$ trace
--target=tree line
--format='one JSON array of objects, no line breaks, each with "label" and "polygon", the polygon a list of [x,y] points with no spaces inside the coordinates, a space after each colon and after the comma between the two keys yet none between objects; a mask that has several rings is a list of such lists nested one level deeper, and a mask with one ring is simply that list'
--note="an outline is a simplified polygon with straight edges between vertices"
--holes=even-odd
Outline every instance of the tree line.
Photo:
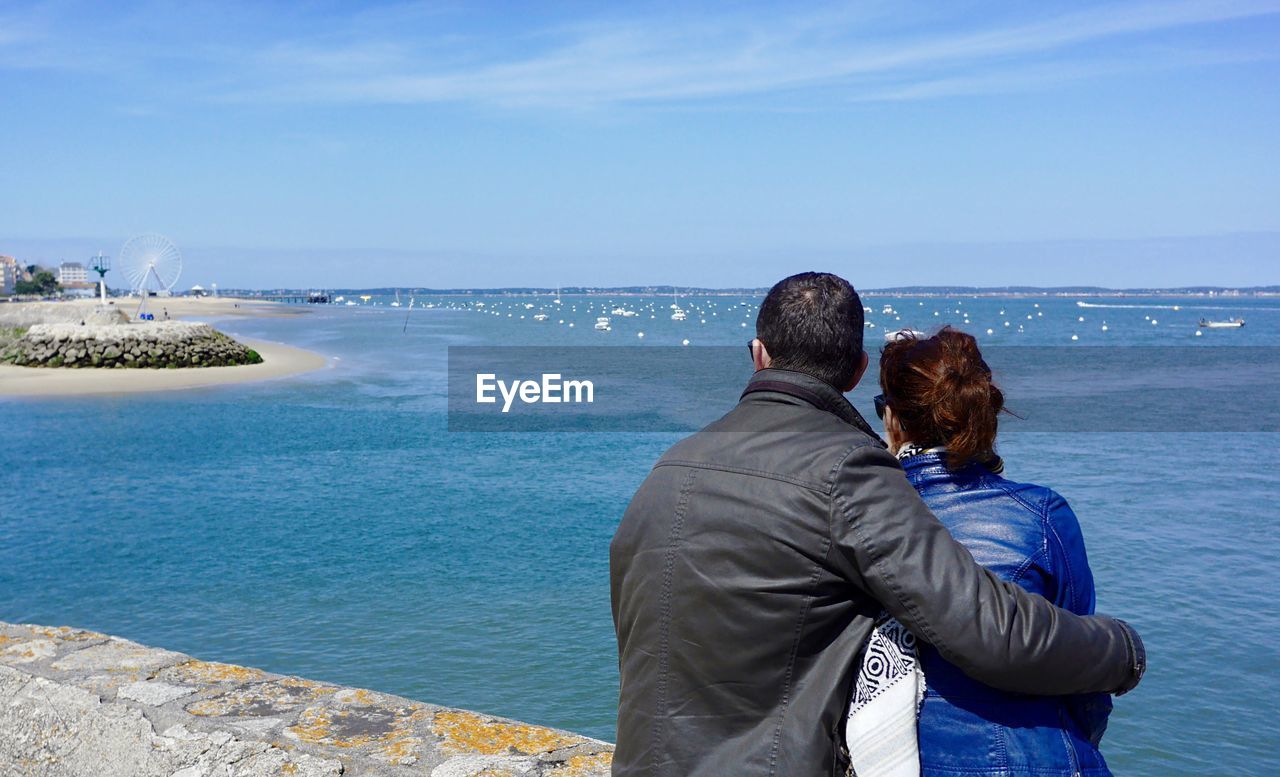
[{"label": "tree line", "polygon": [[14,295],[22,295],[51,296],[61,292],[61,286],[54,272],[38,265],[33,264],[26,267],[26,272],[30,280],[18,279],[14,286]]}]

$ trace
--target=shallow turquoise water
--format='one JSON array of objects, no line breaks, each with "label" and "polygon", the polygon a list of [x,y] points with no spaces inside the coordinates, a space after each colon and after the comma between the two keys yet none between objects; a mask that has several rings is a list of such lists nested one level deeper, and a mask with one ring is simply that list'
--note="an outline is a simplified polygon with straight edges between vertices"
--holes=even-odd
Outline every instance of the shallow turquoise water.
[{"label": "shallow turquoise water", "polygon": [[[144,397],[0,402],[0,619],[92,628],[192,654],[501,714],[610,738],[617,690],[607,585],[607,545],[625,504],[652,462],[679,434],[462,434],[445,430],[445,349],[448,345],[581,344],[646,344],[740,345],[750,337],[754,311],[744,299],[682,299],[690,320],[670,322],[668,300],[566,298],[558,309],[545,300],[489,298],[484,309],[324,308],[298,318],[225,321],[221,328],[246,336],[287,341],[340,358],[332,370],[278,382]],[[1119,774],[1262,774],[1280,769],[1272,718],[1280,692],[1280,547],[1274,510],[1280,477],[1270,459],[1274,433],[1013,434],[1002,440],[1010,477],[1046,483],[1066,495],[1081,518],[1098,582],[1100,610],[1130,618],[1146,637],[1153,667],[1140,690],[1119,700],[1103,749]],[[1175,312],[1168,301],[1125,300],[1136,308],[1081,309],[1065,300],[896,300],[869,298],[873,322],[924,329],[971,314],[970,331],[996,330],[984,343],[1037,344],[1145,345],[1280,344],[1280,302],[1183,300]],[[590,330],[601,305],[643,309],[604,334]],[[1246,329],[1195,337],[1195,320],[1245,315]],[[534,323],[527,301],[554,311],[551,320]]]}]

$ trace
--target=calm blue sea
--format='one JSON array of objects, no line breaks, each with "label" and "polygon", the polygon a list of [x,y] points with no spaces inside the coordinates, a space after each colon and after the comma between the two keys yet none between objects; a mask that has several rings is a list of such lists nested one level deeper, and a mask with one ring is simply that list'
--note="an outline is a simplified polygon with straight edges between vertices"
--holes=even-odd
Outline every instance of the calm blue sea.
[{"label": "calm blue sea", "polygon": [[[381,305],[314,308],[295,318],[226,320],[219,325],[233,334],[297,344],[337,358],[331,370],[276,382],[160,395],[73,400],[0,402],[0,620],[88,627],[196,655],[470,708],[612,738],[617,687],[607,579],[607,545],[629,496],[677,433],[450,433],[445,426],[446,348],[451,345],[741,345],[751,337],[757,299],[682,297],[687,321],[670,320],[671,298],[564,298],[418,298],[412,311]],[[1120,775],[1280,773],[1280,739],[1274,731],[1280,688],[1280,523],[1274,434],[1200,430],[1181,432],[1007,433],[1001,442],[1010,477],[1049,484],[1070,499],[1084,527],[1099,591],[1099,609],[1131,619],[1146,637],[1152,668],[1140,690],[1119,700],[1103,750]],[[1082,308],[1070,299],[869,299],[868,344],[878,346],[884,327],[958,325],[997,345],[1280,345],[1280,300],[1124,299],[1121,306]],[[1195,335],[1200,317],[1246,317],[1246,328]],[[621,305],[639,314],[612,317],[611,332],[593,331],[594,320]],[[1248,391],[1222,417],[1249,414]]]}]

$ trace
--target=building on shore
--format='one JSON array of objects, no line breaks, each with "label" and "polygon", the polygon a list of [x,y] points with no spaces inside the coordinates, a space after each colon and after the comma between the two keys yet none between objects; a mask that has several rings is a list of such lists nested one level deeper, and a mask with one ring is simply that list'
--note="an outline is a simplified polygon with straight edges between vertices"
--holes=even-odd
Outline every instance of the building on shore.
[{"label": "building on shore", "polygon": [[14,257],[8,256],[0,256],[0,294],[5,295],[10,295],[14,293],[16,284],[22,277],[22,270]]},{"label": "building on shore", "polygon": [[75,262],[64,262],[59,266],[58,273],[58,279],[59,283],[65,286],[72,284],[88,283],[89,279],[88,270],[83,263]]}]

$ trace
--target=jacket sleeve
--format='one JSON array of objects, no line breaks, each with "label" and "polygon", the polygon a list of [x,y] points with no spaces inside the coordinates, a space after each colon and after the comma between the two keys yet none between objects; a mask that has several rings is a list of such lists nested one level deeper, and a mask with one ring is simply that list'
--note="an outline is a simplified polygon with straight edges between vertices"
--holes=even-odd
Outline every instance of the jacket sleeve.
[{"label": "jacket sleeve", "polygon": [[1138,636],[1127,624],[1104,616],[1077,616],[984,570],[931,513],[906,478],[897,460],[882,448],[867,446],[856,449],[839,466],[833,497],[832,529],[834,545],[855,571],[855,583],[919,637],[935,646],[942,656],[982,683],[1007,691],[1036,694],[1123,693],[1137,685],[1145,659]]},{"label": "jacket sleeve", "polygon": [[[1055,492],[1048,491],[1045,508],[1046,545],[1054,574],[1052,578],[1055,587],[1044,589],[1056,591],[1056,604],[1080,615],[1093,615],[1095,606],[1095,586],[1087,555],[1082,531],[1076,516],[1064,498]],[[1066,702],[1065,708],[1081,732],[1093,746],[1099,747],[1106,731],[1113,706],[1112,698],[1105,693],[1093,693],[1074,696]]]}]

